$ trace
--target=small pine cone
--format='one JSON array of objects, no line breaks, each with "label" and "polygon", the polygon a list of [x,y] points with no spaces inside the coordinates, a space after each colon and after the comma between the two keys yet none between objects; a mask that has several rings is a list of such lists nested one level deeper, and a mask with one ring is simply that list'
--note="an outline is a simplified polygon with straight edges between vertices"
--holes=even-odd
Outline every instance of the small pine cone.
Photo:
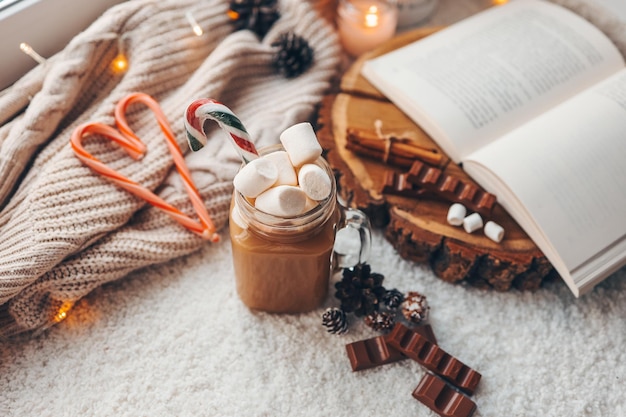
[{"label": "small pine cone", "polygon": [[342,334],[346,332],[348,324],[346,315],[344,311],[338,308],[334,308],[328,307],[325,311],[322,316],[322,324],[326,327],[328,332],[334,334]]},{"label": "small pine cone", "polygon": [[350,268],[344,268],[341,281],[335,284],[336,291],[335,296],[341,303],[341,309],[348,313],[352,312],[358,317],[362,317],[373,313],[379,310],[380,299],[387,290],[381,285],[384,279],[383,275],[371,272],[371,268],[369,264],[363,263]]},{"label": "small pine cone", "polygon": [[399,308],[401,304],[404,300],[404,296],[401,292],[396,289],[391,289],[386,292],[381,298],[381,300],[389,310],[395,310]]},{"label": "small pine cone", "polygon": [[395,323],[395,316],[388,312],[375,312],[366,316],[364,319],[365,324],[377,331],[384,332],[391,330]]},{"label": "small pine cone", "polygon": [[418,292],[408,292],[401,306],[402,313],[408,322],[419,323],[427,319],[430,307],[425,296]]},{"label": "small pine cone", "polygon": [[277,49],[272,59],[272,65],[277,72],[288,78],[294,78],[305,72],[313,64],[314,55],[313,50],[310,46],[307,40],[302,37],[291,32],[286,32],[281,34],[277,40],[270,45]]}]

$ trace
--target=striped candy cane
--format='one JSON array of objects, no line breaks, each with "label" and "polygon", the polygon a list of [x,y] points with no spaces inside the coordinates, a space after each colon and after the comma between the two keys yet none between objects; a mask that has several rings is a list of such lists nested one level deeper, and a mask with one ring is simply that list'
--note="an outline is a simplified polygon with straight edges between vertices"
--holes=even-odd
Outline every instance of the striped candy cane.
[{"label": "striped candy cane", "polygon": [[241,121],[229,108],[215,100],[206,98],[194,101],[187,107],[184,118],[184,122],[187,133],[187,137],[190,148],[194,151],[198,151],[206,145],[207,141],[206,135],[203,127],[206,120],[212,120],[216,122],[222,130],[226,132],[243,160],[246,164],[259,156],[254,144],[250,140],[249,135]]}]

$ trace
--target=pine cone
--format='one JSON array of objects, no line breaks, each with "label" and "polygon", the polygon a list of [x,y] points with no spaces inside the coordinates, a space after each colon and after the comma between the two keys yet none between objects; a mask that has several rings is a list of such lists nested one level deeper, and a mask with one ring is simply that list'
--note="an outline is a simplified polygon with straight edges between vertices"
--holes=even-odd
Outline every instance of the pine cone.
[{"label": "pine cone", "polygon": [[367,315],[364,320],[365,324],[377,331],[384,332],[391,330],[395,323],[395,317],[392,313],[386,312],[374,312],[374,313]]},{"label": "pine cone", "polygon": [[228,15],[234,24],[236,30],[248,29],[256,33],[259,37],[263,38],[275,22],[280,16],[276,0],[231,0]]},{"label": "pine cone", "polygon": [[430,307],[425,296],[418,292],[409,292],[401,305],[402,313],[409,322],[418,323],[427,319]]},{"label": "pine cone", "polygon": [[396,289],[393,289],[388,291],[383,295],[381,300],[388,309],[393,310],[398,309],[401,304],[404,300],[404,296],[401,292]]},{"label": "pine cone", "polygon": [[272,65],[278,73],[288,78],[294,78],[305,72],[313,64],[314,53],[307,40],[302,37],[297,35],[292,32],[286,32],[281,34],[277,40],[270,45],[278,49],[272,59]]},{"label": "pine cone", "polygon": [[357,316],[361,317],[372,313],[378,311],[381,297],[386,291],[382,284],[384,276],[377,273],[371,273],[371,268],[368,264],[364,263],[351,268],[344,268],[341,281],[335,284],[336,291],[335,297],[339,299],[341,303],[341,309],[347,313],[352,312]]},{"label": "pine cone", "polygon": [[347,319],[345,312],[340,309],[336,308],[332,308],[328,307],[325,311],[322,316],[322,324],[326,327],[328,332],[334,334],[342,334],[346,332],[348,324]]}]

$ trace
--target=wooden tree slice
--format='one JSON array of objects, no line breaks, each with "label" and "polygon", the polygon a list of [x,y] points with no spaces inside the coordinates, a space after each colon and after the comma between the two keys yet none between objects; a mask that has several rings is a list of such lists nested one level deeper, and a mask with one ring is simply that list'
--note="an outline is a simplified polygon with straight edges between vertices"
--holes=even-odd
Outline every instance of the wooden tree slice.
[{"label": "wooden tree slice", "polygon": [[346,131],[348,127],[374,131],[374,120],[382,120],[384,134],[408,134],[422,146],[435,150],[445,156],[440,166],[444,172],[461,177],[468,182],[473,182],[462,170],[447,157],[431,138],[361,76],[360,69],[365,60],[431,34],[436,29],[419,29],[395,38],[381,48],[360,58],[344,75],[341,81],[340,92],[326,97],[320,109],[318,123],[318,137],[326,153],[326,157],[337,174],[340,196],[350,205],[366,212],[375,227],[385,228],[385,235],[402,257],[420,263],[429,263],[438,277],[449,282],[467,282],[477,286],[504,291],[513,287],[525,289],[537,289],[545,279],[555,274],[553,268],[539,249],[509,215],[497,204],[493,211],[492,217],[484,220],[492,220],[503,226],[506,232],[504,241],[496,243],[485,237],[481,230],[468,235],[462,227],[449,226],[446,219],[450,203],[433,196],[416,199],[382,193],[385,173],[390,169],[400,172],[407,171],[356,154],[346,149]]}]

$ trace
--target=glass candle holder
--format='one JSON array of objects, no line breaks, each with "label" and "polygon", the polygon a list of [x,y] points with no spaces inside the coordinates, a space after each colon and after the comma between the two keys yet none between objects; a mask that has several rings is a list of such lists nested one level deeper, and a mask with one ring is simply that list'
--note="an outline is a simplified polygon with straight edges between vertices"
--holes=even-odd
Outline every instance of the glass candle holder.
[{"label": "glass candle holder", "polygon": [[342,44],[346,52],[354,57],[358,56],[375,48],[393,37],[395,33],[398,20],[398,12],[395,0],[340,0],[337,15],[337,25]]}]

